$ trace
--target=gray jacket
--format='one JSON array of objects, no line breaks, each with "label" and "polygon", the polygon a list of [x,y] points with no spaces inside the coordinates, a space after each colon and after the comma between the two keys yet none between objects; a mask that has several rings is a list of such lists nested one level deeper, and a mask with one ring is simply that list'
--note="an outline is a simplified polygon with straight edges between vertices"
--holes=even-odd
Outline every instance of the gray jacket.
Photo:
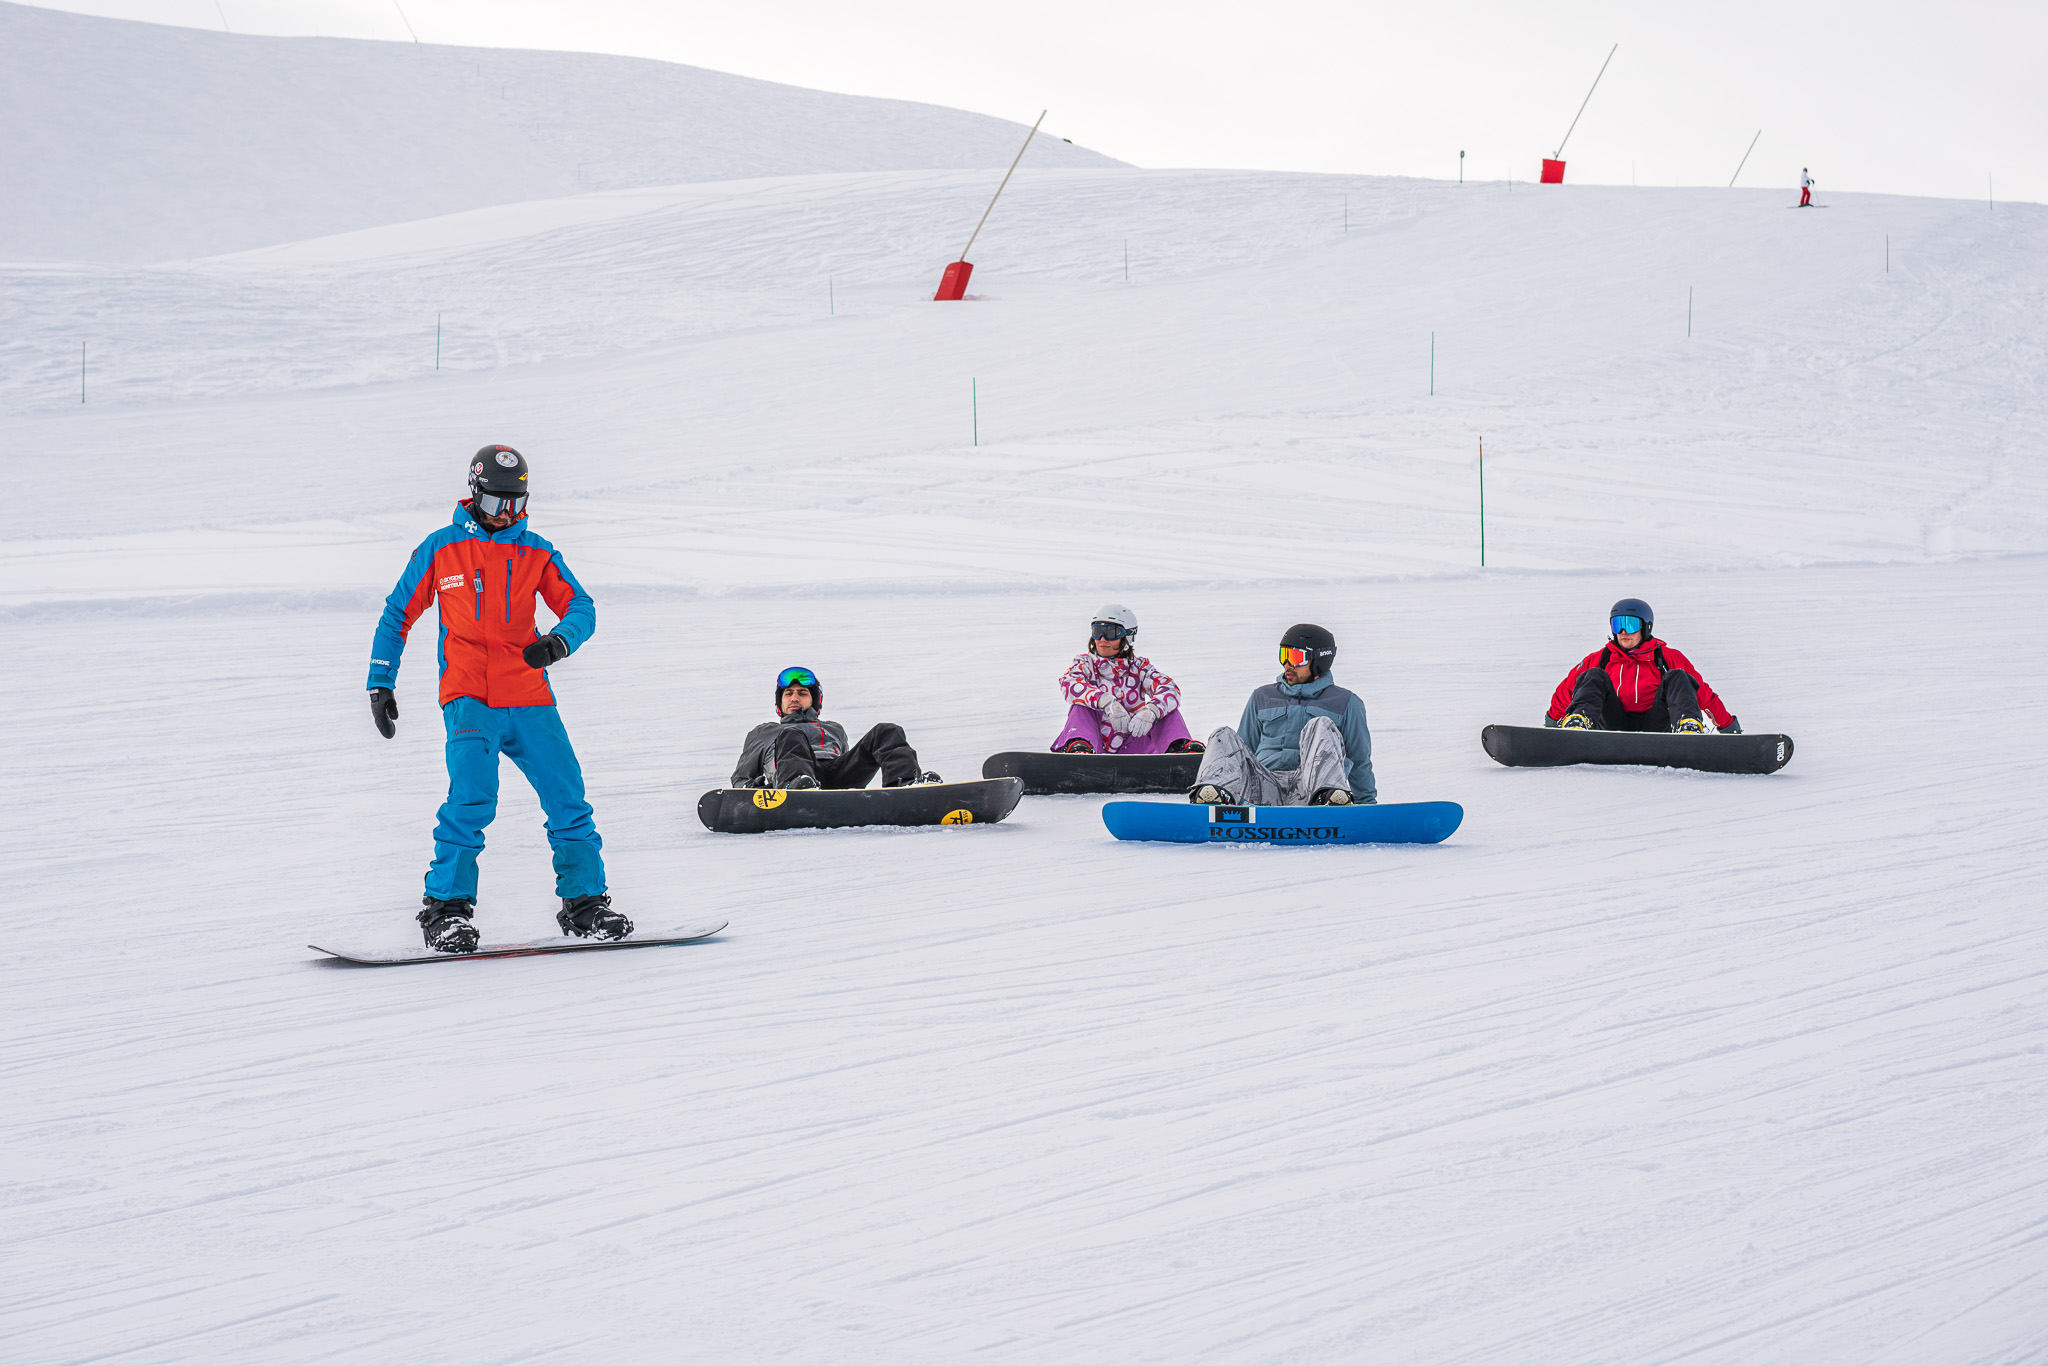
[{"label": "gray jacket", "polygon": [[1371,741],[1363,702],[1328,676],[1299,685],[1286,684],[1283,676],[1253,692],[1236,731],[1259,762],[1275,772],[1300,768],[1300,734],[1314,715],[1324,715],[1337,724],[1344,743],[1351,791],[1361,799],[1377,797],[1371,758]]},{"label": "gray jacket", "polygon": [[848,748],[847,732],[838,721],[822,721],[815,709],[807,708],[773,721],[762,723],[750,731],[745,740],[742,754],[730,781],[734,787],[764,787],[773,785],[773,751],[776,740],[785,726],[801,726],[814,758],[821,762],[840,758]]}]

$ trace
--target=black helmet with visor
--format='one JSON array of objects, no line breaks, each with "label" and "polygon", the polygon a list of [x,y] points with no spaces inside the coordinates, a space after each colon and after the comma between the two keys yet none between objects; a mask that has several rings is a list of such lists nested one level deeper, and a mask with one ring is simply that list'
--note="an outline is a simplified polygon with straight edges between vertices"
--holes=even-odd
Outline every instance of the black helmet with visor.
[{"label": "black helmet with visor", "polygon": [[472,459],[469,482],[472,509],[479,515],[491,517],[508,516],[516,518],[525,514],[528,495],[528,467],[523,455],[515,449],[504,445],[490,445],[480,449]]}]

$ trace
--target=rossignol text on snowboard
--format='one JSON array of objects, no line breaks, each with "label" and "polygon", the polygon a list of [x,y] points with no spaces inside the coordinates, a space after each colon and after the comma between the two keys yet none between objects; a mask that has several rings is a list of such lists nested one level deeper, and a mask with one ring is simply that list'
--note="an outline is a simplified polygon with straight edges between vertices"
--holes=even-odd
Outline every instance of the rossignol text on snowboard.
[{"label": "rossignol text on snowboard", "polygon": [[1121,840],[1214,844],[1268,843],[1285,844],[1439,843],[1455,831],[1462,821],[1463,807],[1449,802],[1340,806],[1203,806],[1180,802],[1109,802],[1103,808],[1104,823],[1113,836]]}]

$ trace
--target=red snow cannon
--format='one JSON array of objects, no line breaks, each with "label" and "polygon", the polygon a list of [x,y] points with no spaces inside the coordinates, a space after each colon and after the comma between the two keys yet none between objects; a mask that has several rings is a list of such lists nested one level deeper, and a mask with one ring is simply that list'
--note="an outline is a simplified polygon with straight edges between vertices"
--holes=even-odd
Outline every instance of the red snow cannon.
[{"label": "red snow cannon", "polygon": [[972,263],[963,259],[947,264],[937,292],[933,301],[957,301],[962,300],[974,267]]},{"label": "red snow cannon", "polygon": [[1565,163],[1562,159],[1546,158],[1542,160],[1541,183],[1546,184],[1562,184],[1564,179]]}]

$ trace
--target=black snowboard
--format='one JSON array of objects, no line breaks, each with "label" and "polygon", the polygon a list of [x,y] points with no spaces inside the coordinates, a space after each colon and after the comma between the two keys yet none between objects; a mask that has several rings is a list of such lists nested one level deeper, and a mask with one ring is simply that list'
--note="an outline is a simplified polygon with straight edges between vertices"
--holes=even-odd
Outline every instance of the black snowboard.
[{"label": "black snowboard", "polygon": [[983,765],[983,778],[1016,777],[1024,782],[1024,795],[1108,793],[1185,793],[1194,783],[1203,756],[1201,752],[1151,755],[1129,755],[1039,752],[1004,752],[990,756]]},{"label": "black snowboard", "polygon": [[1482,743],[1490,758],[1510,767],[1542,767],[1584,764],[1660,766],[1721,773],[1771,774],[1787,764],[1793,753],[1793,739],[1782,734],[1690,735],[1648,732],[1590,731],[1488,724],[1482,732]]},{"label": "black snowboard", "polygon": [[886,826],[967,825],[999,822],[1010,814],[1025,791],[1021,779],[1002,779],[887,788],[790,790],[759,788],[714,789],[702,795],[697,814],[708,829],[722,833],[755,833],[778,830]]},{"label": "black snowboard", "polygon": [[636,935],[622,940],[592,940],[564,937],[501,945],[483,945],[469,953],[440,953],[417,946],[402,952],[355,952],[330,949],[316,945],[307,945],[318,952],[330,955],[330,962],[361,966],[382,966],[523,956],[546,955],[599,950],[613,950],[693,943],[716,934],[725,928],[728,922],[720,921],[667,934]]}]

